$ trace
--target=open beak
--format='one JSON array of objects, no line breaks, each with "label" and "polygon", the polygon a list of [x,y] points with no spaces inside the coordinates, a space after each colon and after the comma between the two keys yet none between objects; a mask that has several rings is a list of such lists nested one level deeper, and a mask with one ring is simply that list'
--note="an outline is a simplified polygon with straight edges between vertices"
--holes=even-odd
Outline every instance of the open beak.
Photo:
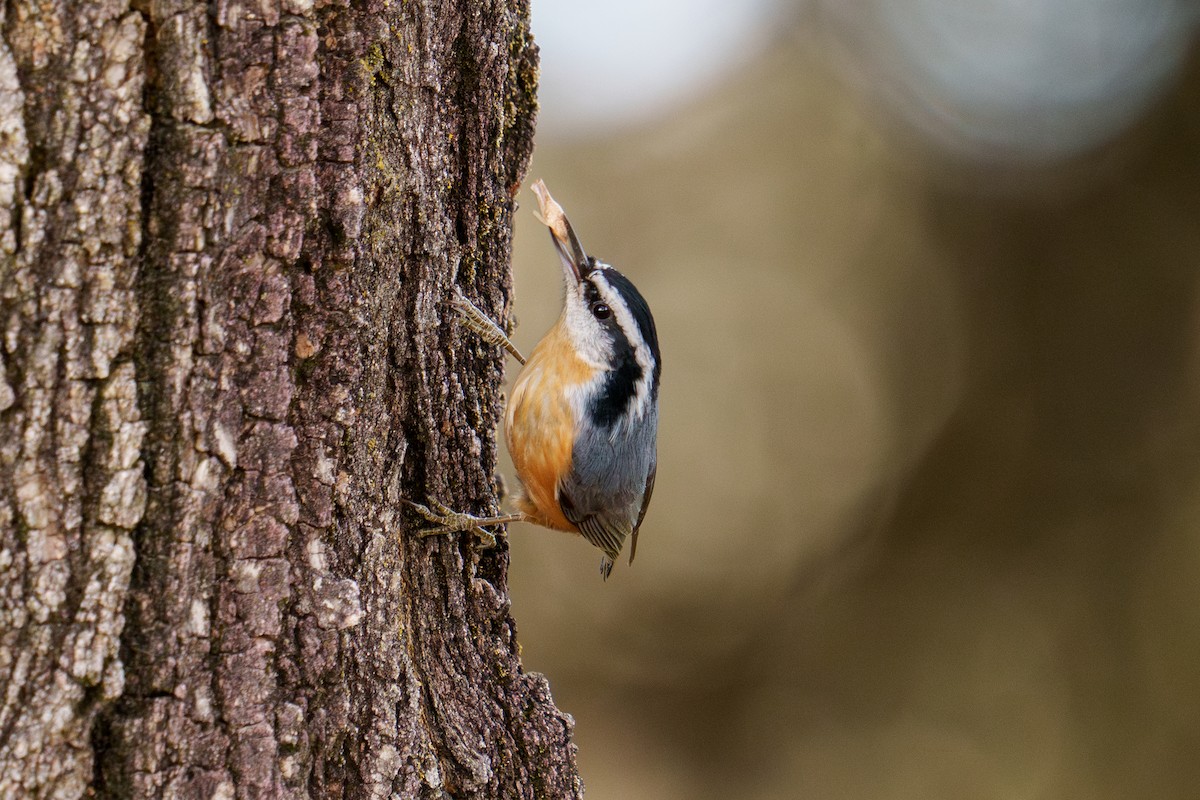
[{"label": "open beak", "polygon": [[539,207],[538,219],[549,228],[555,246],[565,269],[578,284],[591,270],[588,259],[561,206],[551,196],[544,183],[540,179],[533,184],[532,189],[537,199]]}]

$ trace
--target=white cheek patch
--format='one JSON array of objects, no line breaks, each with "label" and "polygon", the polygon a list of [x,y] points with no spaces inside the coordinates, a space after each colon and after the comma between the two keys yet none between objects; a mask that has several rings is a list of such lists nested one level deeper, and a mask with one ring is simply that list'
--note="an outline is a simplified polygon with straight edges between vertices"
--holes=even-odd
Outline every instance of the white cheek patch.
[{"label": "white cheek patch", "polygon": [[576,351],[582,360],[595,369],[601,371],[607,370],[612,356],[612,343],[610,335],[594,317],[587,306],[579,296],[579,288],[575,285],[567,285],[567,297],[563,313],[566,330]]}]

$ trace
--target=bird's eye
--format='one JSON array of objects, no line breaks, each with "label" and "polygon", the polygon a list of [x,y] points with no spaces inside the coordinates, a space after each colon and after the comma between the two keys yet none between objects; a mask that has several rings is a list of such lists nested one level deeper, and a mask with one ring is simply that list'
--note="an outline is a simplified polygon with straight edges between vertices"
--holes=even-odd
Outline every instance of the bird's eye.
[{"label": "bird's eye", "polygon": [[607,320],[611,315],[611,310],[609,306],[601,302],[596,302],[591,305],[591,311],[596,318],[600,320]]}]

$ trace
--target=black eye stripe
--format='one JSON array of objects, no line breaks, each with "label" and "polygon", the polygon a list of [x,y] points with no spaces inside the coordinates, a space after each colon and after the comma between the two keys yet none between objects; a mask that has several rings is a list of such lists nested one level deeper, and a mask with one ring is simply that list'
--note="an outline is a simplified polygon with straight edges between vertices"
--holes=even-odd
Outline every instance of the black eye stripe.
[{"label": "black eye stripe", "polygon": [[651,352],[654,362],[654,375],[656,383],[661,368],[659,347],[655,323],[647,303],[631,281],[615,269],[606,266],[599,269],[598,274],[612,291],[624,304],[636,324],[641,338]]},{"label": "black eye stripe", "polygon": [[[597,285],[603,284],[614,305],[624,310],[636,327],[636,331],[625,331],[617,321],[616,312],[610,310],[610,317],[605,323],[612,336],[612,367],[601,389],[592,402],[592,416],[602,427],[610,427],[620,421],[626,413],[643,380],[649,379],[648,390],[652,402],[656,402],[661,367],[657,334],[654,321],[646,301],[629,280],[616,270],[606,265],[598,265],[585,283],[584,295],[593,314],[597,300],[605,305],[611,305],[608,301],[601,298]],[[639,338],[649,352],[651,374],[647,377],[630,337]]]}]

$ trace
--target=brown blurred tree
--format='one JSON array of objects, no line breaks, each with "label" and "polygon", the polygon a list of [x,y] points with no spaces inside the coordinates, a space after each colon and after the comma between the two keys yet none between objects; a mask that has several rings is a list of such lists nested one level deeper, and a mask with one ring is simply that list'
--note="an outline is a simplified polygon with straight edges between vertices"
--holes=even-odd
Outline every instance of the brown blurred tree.
[{"label": "brown blurred tree", "polygon": [[507,549],[480,553],[470,537],[413,538],[399,497],[433,495],[479,511],[495,510],[493,471],[502,357],[453,325],[446,301],[456,284],[499,318],[507,312],[513,199],[531,150],[536,64],[525,0],[346,1],[14,0],[0,10],[0,797],[573,797],[581,795],[568,719],[552,705],[544,678],[522,673],[506,590]]}]

